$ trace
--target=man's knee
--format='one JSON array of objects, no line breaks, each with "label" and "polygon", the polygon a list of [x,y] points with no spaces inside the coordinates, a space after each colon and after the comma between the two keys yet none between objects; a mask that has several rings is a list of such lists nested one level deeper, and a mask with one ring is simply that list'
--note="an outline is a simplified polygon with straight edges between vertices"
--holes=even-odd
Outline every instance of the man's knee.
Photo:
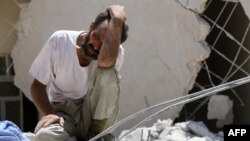
[{"label": "man's knee", "polygon": [[119,97],[120,89],[120,76],[119,72],[117,72],[115,68],[107,68],[109,69],[103,68],[98,68],[96,74],[96,78],[95,83],[93,87],[94,87],[96,91],[94,91],[95,94],[93,95],[98,95],[97,97],[101,96],[105,98],[104,99],[112,97],[114,98],[118,98]]},{"label": "man's knee", "polygon": [[120,91],[120,74],[113,68],[105,69],[107,68],[98,68],[96,73],[96,77],[95,82],[93,87],[95,88],[96,92],[93,93],[97,93],[100,94],[107,96],[108,97],[113,96],[117,97],[119,95]]},{"label": "man's knee", "polygon": [[94,87],[92,92],[90,95],[90,99],[92,115],[92,118],[99,120],[108,119],[115,109],[116,109],[119,97],[120,89],[119,78],[119,74],[114,68],[110,69],[97,68],[96,77]]},{"label": "man's knee", "polygon": [[97,77],[97,81],[99,81],[101,85],[106,85],[104,86],[108,85],[107,86],[111,84],[115,84],[119,85],[120,77],[119,73],[117,72],[115,68],[97,68],[97,72],[96,77]]},{"label": "man's knee", "polygon": [[44,128],[42,128],[36,133],[35,137],[35,141],[76,141],[76,138],[74,137],[70,137],[67,131],[62,127],[58,124],[59,125],[55,124]]}]

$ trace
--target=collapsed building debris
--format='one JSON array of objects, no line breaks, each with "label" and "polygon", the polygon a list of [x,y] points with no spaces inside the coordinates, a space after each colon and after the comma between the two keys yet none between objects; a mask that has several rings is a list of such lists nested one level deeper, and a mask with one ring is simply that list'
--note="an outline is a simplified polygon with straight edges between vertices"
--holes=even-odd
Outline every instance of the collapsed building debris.
[{"label": "collapsed building debris", "polygon": [[169,141],[167,140],[176,141],[223,141],[223,132],[218,132],[220,133],[215,134],[209,131],[209,129],[201,122],[189,121],[173,124],[173,122],[170,118],[166,120],[159,120],[151,127],[144,127],[138,128],[134,131],[128,135],[123,137],[123,136],[127,131],[123,131],[118,139],[122,141]]},{"label": "collapsed building debris", "polygon": [[212,95],[208,103],[208,108],[207,119],[217,119],[217,126],[218,128],[222,128],[225,124],[232,124],[233,122],[233,115],[232,111],[233,106],[233,102],[228,96],[222,95]]},{"label": "collapsed building debris", "polygon": [[113,131],[122,126],[123,126],[131,121],[135,120],[136,118],[143,114],[146,114],[155,109],[159,110],[158,111],[148,116],[147,118],[143,119],[123,134],[121,138],[130,134],[135,130],[136,130],[136,128],[141,126],[148,122],[157,117],[161,114],[172,108],[177,107],[175,106],[186,104],[215,94],[219,92],[220,92],[240,86],[244,84],[246,84],[250,82],[250,76],[248,76],[240,79],[225,83],[211,88],[207,89],[188,95],[184,96],[168,101],[166,101],[142,110],[127,117],[121,120],[105,130],[101,133],[97,135],[89,141],[93,141],[99,138],[104,135]]}]

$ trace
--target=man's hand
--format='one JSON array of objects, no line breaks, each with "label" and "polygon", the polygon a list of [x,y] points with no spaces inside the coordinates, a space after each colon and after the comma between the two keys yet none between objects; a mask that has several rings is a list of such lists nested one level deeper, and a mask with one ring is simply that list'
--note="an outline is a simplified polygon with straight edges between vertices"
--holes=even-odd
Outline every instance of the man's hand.
[{"label": "man's hand", "polygon": [[55,123],[59,123],[61,127],[62,125],[62,128],[64,124],[64,120],[63,117],[59,117],[58,115],[53,114],[49,114],[47,115],[42,117],[40,121],[38,123],[36,127],[34,132],[37,133],[39,129],[43,128],[41,127],[46,127],[50,125],[51,124]]},{"label": "man's hand", "polygon": [[63,118],[58,116],[55,111],[50,102],[49,101],[46,90],[46,85],[43,84],[39,81],[35,79],[32,84],[31,87],[31,93],[33,101],[36,106],[39,110],[39,111],[43,116],[38,123],[36,127],[34,132],[36,133],[37,131],[43,127],[45,127],[53,123],[59,123],[62,127],[64,123],[64,119]]},{"label": "man's hand", "polygon": [[125,13],[124,6],[118,5],[111,5],[107,10],[109,13],[111,17],[111,18],[115,18],[120,19],[123,23],[126,19]]}]

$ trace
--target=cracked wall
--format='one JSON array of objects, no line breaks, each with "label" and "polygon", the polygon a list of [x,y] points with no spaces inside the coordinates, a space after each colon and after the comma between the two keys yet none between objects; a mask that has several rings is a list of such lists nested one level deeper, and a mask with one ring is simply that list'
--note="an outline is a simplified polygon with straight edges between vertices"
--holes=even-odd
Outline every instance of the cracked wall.
[{"label": "cracked wall", "polygon": [[18,36],[17,33],[16,28],[16,24],[19,19],[19,14],[21,10],[19,6],[25,3],[31,1],[29,0],[1,0],[0,3],[0,92],[0,120],[9,120],[13,122],[17,125],[22,129],[23,129],[24,117],[23,119],[24,112],[22,103],[23,103],[22,95],[20,93],[19,89],[14,86],[13,79],[14,72],[13,69],[12,59],[10,59],[10,54],[12,49],[16,42]]},{"label": "cracked wall", "polygon": [[30,1],[31,0],[18,0],[14,1],[6,0],[1,0],[0,3],[0,43],[0,55],[8,55],[11,51],[12,47],[15,45],[17,37],[17,31],[15,30],[16,22],[17,22],[19,18],[19,14],[21,10],[19,7],[19,3],[21,5]]},{"label": "cracked wall", "polygon": [[[198,75],[194,86],[190,93],[195,92],[221,84],[249,76],[250,72],[249,66],[250,53],[249,49],[250,45],[250,36],[249,31],[250,27],[249,14],[249,1],[227,0],[209,0],[207,8],[201,15],[211,26],[210,31],[205,41],[209,44],[211,51],[209,58],[204,61],[202,68]],[[224,124],[249,124],[249,116],[250,116],[248,112],[250,107],[249,100],[249,84],[246,84],[233,89],[220,92],[217,96],[224,95],[229,96],[233,103],[233,108],[226,114],[225,119],[211,120],[206,119],[210,113],[206,113],[210,110],[208,101],[209,97],[195,102],[186,104],[181,113],[183,119],[175,121],[179,121],[194,120],[199,121],[201,120],[209,126],[209,129],[216,130],[220,130]],[[214,107],[215,111],[221,114],[220,108],[224,108],[225,103],[224,105],[218,108]],[[229,108],[231,106],[226,106],[225,108]]]},{"label": "cracked wall", "polygon": [[[79,30],[87,30],[90,23],[98,13],[104,10],[108,5],[117,3],[125,6],[127,18],[127,22],[130,27],[128,41],[124,43],[125,51],[125,62],[121,71],[122,79],[122,89],[120,99],[121,117],[127,116],[139,110],[163,101],[172,99],[186,94],[192,87],[198,72],[201,68],[201,62],[209,56],[210,51],[204,40],[209,30],[208,24],[191,11],[182,7],[181,4],[186,5],[188,1],[183,0],[179,2],[175,0],[161,0],[156,3],[150,0],[142,1],[136,0],[132,3],[127,1],[116,1],[112,0],[106,1],[99,1],[95,0],[89,1],[69,0],[56,0],[52,1],[46,0],[41,1],[37,0],[32,0],[28,5],[24,6],[20,15],[21,19],[17,28],[19,37],[15,47],[12,52],[16,74],[15,79],[15,84],[30,98],[29,89],[32,79],[28,73],[29,68],[33,60],[46,41],[53,32],[60,29]],[[176,109],[167,113],[167,117],[173,118],[177,116],[180,109]],[[198,2],[198,6],[205,1],[200,0],[191,5],[189,3],[189,8],[195,9]]]}]

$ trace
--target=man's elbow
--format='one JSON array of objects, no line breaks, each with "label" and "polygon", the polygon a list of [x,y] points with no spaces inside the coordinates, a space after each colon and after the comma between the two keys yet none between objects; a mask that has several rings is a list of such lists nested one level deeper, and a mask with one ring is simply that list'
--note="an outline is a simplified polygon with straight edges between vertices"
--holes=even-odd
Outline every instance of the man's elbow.
[{"label": "man's elbow", "polygon": [[110,68],[115,66],[116,60],[117,59],[108,59],[99,61],[98,62],[99,67],[106,68]]},{"label": "man's elbow", "polygon": [[30,90],[32,97],[34,97],[32,96],[38,92],[36,91],[41,91],[46,90],[46,85],[42,84],[42,83],[35,79],[34,80],[31,85]]}]

